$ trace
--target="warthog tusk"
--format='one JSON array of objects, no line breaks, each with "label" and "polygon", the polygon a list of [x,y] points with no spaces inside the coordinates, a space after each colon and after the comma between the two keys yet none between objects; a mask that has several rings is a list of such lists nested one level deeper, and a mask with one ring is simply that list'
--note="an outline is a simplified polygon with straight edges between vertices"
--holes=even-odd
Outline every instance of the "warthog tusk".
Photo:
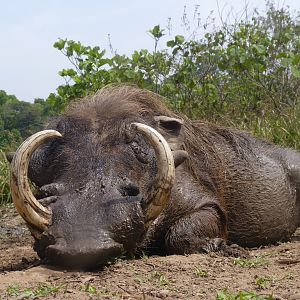
[{"label": "warthog tusk", "polygon": [[40,204],[34,196],[30,188],[28,180],[28,167],[30,158],[33,152],[42,144],[54,138],[63,136],[58,131],[52,130],[44,130],[32,135],[23,142],[16,152],[12,161],[11,166],[10,183],[13,201],[16,208],[19,213],[27,223],[33,235],[37,237],[45,230],[46,230],[51,221],[52,215],[51,210]]},{"label": "warthog tusk", "polygon": [[146,227],[149,227],[151,223],[155,220],[168,203],[172,187],[174,183],[175,175],[175,171],[174,160],[172,152],[169,145],[163,136],[153,128],[147,125],[140,123],[132,123],[131,127],[144,136],[144,137],[154,149],[157,163],[158,172],[154,181],[154,183],[149,192],[149,195],[147,195],[147,199],[145,211],[146,219]]}]

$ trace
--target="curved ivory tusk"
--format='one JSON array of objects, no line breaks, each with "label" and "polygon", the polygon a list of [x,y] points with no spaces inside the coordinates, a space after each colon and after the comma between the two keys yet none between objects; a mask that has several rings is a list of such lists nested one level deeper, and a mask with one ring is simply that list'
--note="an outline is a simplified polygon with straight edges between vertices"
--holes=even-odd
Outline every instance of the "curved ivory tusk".
[{"label": "curved ivory tusk", "polygon": [[30,158],[33,152],[42,144],[49,140],[57,137],[61,137],[61,135],[58,131],[52,130],[44,130],[32,135],[23,142],[16,152],[12,161],[11,166],[10,183],[13,201],[16,208],[19,213],[27,223],[32,233],[36,237],[38,237],[38,233],[42,233],[51,222],[52,213],[50,209],[46,208],[39,203],[32,193],[28,180],[28,167]]},{"label": "curved ivory tusk", "polygon": [[174,183],[175,175],[175,169],[173,156],[169,145],[162,135],[153,128],[147,125],[139,123],[132,123],[131,125],[137,132],[141,133],[154,149],[157,162],[158,173],[157,174],[153,186],[150,190],[148,199],[145,210],[146,210],[146,226],[148,227],[154,219],[156,219],[161,212],[165,207],[168,202],[170,195],[171,190]]}]

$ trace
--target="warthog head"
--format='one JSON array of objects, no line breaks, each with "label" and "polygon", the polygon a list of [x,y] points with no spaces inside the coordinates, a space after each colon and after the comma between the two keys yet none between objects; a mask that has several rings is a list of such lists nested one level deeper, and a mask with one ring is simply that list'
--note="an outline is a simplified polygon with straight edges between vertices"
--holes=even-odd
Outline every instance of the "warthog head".
[{"label": "warthog head", "polygon": [[[131,87],[115,87],[104,89],[91,98],[83,100],[72,107],[62,116],[53,121],[45,130],[32,135],[21,145],[14,156],[11,167],[11,186],[14,203],[17,209],[26,222],[35,239],[34,247],[40,257],[45,258],[49,263],[74,268],[90,268],[106,262],[110,258],[135,249],[144,241],[148,229],[168,203],[175,176],[175,166],[183,162],[186,157],[185,151],[180,150],[180,137],[181,121],[175,118],[154,94]],[[28,173],[30,178],[39,188],[39,196],[33,196],[28,179]]]}]

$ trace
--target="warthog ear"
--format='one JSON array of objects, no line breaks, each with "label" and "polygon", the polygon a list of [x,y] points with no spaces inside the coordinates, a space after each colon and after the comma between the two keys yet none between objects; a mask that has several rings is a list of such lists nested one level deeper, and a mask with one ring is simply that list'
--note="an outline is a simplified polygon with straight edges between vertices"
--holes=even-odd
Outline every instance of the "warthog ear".
[{"label": "warthog ear", "polygon": [[11,163],[15,154],[15,152],[7,152],[6,154],[5,152],[6,159]]},{"label": "warthog ear", "polygon": [[179,136],[180,134],[183,123],[183,120],[166,116],[154,116],[154,120],[158,123],[158,125],[170,134],[174,135],[175,136]]},{"label": "warthog ear", "polygon": [[175,167],[177,167],[183,163],[188,157],[188,153],[184,150],[182,150],[184,143],[184,134],[182,129],[183,125],[183,120],[166,116],[155,116],[154,119],[157,123],[158,128],[169,144],[173,154]]}]

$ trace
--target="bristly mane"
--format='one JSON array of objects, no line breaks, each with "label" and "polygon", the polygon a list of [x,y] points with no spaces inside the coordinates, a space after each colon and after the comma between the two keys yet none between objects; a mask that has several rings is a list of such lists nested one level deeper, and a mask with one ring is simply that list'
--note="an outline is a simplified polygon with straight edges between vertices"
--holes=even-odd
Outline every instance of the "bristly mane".
[{"label": "bristly mane", "polygon": [[124,120],[130,118],[142,117],[160,115],[166,115],[172,117],[176,117],[176,114],[169,110],[165,105],[162,97],[150,91],[140,89],[133,86],[118,85],[116,86],[107,86],[99,91],[91,97],[87,97],[78,101],[72,103],[67,110],[66,115],[70,116],[74,114],[78,116],[78,114],[83,118],[85,117],[98,119],[100,121],[113,119],[114,120]]}]

